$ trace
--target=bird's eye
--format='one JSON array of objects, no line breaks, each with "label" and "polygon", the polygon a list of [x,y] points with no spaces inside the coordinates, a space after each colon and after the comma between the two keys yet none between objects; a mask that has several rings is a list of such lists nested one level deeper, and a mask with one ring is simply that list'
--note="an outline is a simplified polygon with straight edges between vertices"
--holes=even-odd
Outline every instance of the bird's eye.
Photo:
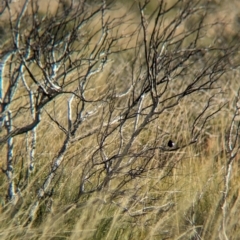
[{"label": "bird's eye", "polygon": [[168,147],[172,147],[176,144],[171,140],[169,140],[168,143]]}]

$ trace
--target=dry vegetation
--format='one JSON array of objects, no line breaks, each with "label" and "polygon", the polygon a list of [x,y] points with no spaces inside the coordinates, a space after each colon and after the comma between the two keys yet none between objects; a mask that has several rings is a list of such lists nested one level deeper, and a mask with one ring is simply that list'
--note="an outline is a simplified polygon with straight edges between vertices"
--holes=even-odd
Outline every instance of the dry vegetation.
[{"label": "dry vegetation", "polygon": [[[238,2],[193,0],[151,1],[126,1],[51,1],[52,6],[47,6],[45,1],[26,0],[15,3],[5,0],[1,4],[0,42],[1,46],[0,57],[2,63],[0,147],[0,165],[2,171],[0,175],[0,239],[192,239],[239,239],[240,234],[239,217],[240,209],[239,174],[238,170],[240,115],[239,31]],[[175,142],[174,147],[169,140]]]}]

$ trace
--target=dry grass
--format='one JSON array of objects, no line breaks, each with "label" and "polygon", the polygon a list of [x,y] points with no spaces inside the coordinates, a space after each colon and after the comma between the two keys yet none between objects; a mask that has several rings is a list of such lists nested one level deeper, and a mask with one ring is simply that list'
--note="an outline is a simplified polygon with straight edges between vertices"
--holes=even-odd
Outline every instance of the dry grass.
[{"label": "dry grass", "polygon": [[[226,166],[229,156],[226,149],[226,137],[232,117],[234,108],[234,100],[239,84],[237,80],[239,76],[229,73],[219,84],[225,93],[215,99],[215,104],[221,105],[225,97],[229,103],[221,111],[206,124],[205,131],[199,138],[197,143],[175,152],[162,152],[156,149],[151,159],[149,170],[133,180],[125,183],[120,192],[117,189],[126,176],[124,170],[114,179],[110,183],[107,190],[85,195],[78,199],[79,185],[82,171],[87,162],[91,161],[94,152],[98,146],[99,137],[98,133],[73,144],[65,155],[63,164],[54,177],[54,193],[41,202],[39,209],[32,224],[25,226],[27,215],[36,197],[36,193],[49,172],[49,163],[56,155],[62,145],[64,136],[57,126],[48,118],[47,113],[43,112],[42,120],[37,129],[37,134],[41,138],[36,147],[36,170],[29,180],[25,189],[18,197],[14,204],[5,202],[7,183],[4,173],[0,175],[0,204],[1,208],[0,225],[0,239],[52,239],[56,240],[71,239],[110,239],[199,239],[197,234],[201,235],[201,239],[219,239],[219,229],[222,219],[221,202]],[[147,129],[143,130],[134,143],[130,151],[139,152],[147,145],[165,146],[170,137],[179,145],[189,142],[190,136],[189,130],[194,117],[198,115],[199,108],[204,106],[207,96],[199,93],[183,101],[175,108],[163,113],[160,118],[150,123]],[[116,59],[105,70],[90,81],[86,93],[86,97],[99,96],[104,95],[111,78],[116,91],[122,92],[131,78],[128,65],[125,58],[130,57],[123,54],[122,58]],[[230,192],[228,198],[227,233],[230,239],[237,239],[240,234],[238,218],[240,209],[239,202],[239,178],[238,155],[235,160],[233,167]],[[21,175],[25,174],[28,156],[25,145],[31,136],[19,136],[14,138],[14,149],[16,178],[23,186]],[[54,114],[63,126],[67,126],[67,96],[60,96],[55,103],[51,103],[44,109],[49,113]],[[92,121],[84,123],[78,133],[83,135],[90,129],[97,128],[99,123],[106,115],[96,116]],[[106,142],[106,153],[113,155],[118,144],[119,133],[115,132]],[[1,149],[0,164],[5,169],[6,149]],[[26,123],[26,116],[23,112],[15,123],[19,125]],[[123,131],[127,140],[133,122],[129,121],[129,125]],[[159,129],[164,129],[165,133],[164,138],[159,138],[157,134]],[[225,0],[220,6],[220,10],[215,13],[217,17],[226,6]],[[135,165],[143,165],[144,158],[139,157]],[[172,83],[169,87],[173,90],[183,87]],[[20,98],[13,106],[16,110],[21,102]],[[163,168],[159,168],[163,160],[167,162]],[[127,31],[131,31],[131,26],[127,25]],[[74,79],[74,73],[69,80]],[[131,18],[135,17],[134,13]]]}]

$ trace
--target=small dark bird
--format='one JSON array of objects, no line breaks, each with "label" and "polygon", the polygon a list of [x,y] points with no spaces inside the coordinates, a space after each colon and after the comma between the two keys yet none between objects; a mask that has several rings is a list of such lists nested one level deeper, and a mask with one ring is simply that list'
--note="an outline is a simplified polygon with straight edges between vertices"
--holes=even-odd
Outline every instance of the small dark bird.
[{"label": "small dark bird", "polygon": [[175,144],[172,140],[169,140],[168,143],[168,147],[172,147],[176,145]]}]

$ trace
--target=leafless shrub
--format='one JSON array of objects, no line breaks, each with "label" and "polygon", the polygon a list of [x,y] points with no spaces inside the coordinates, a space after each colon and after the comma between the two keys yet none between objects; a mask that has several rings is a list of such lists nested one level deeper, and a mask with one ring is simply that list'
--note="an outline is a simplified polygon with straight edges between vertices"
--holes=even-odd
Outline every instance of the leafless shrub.
[{"label": "leafless shrub", "polygon": [[[207,22],[208,10],[206,5],[200,5],[200,1],[175,1],[171,6],[162,0],[153,12],[147,14],[148,1],[137,4],[139,22],[134,22],[131,18],[131,9],[123,14],[117,13],[117,7],[104,1],[100,4],[89,5],[83,0],[77,4],[72,0],[64,9],[59,7],[54,15],[47,12],[45,16],[40,15],[38,1],[26,0],[17,15],[12,13],[12,6],[8,0],[3,10],[8,16],[12,37],[8,46],[2,53],[2,97],[1,110],[2,126],[0,136],[1,148],[7,153],[7,157],[0,156],[6,163],[2,169],[8,180],[7,199],[13,202],[25,197],[30,192],[37,190],[26,216],[24,224],[29,224],[42,203],[47,199],[54,198],[54,192],[63,173],[70,161],[75,162],[76,171],[71,175],[78,180],[78,185],[74,190],[76,203],[82,196],[98,191],[109,191],[112,199],[129,191],[128,183],[133,182],[137,188],[130,190],[133,198],[142,187],[138,180],[149,174],[158,172],[160,180],[171,175],[174,168],[184,157],[184,149],[190,145],[197,143],[207,123],[228,102],[222,99],[221,77],[234,66],[229,60],[230,56],[235,54],[236,47],[220,47],[214,42],[206,43],[203,39],[208,31],[218,26],[219,22]],[[45,142],[52,147],[46,146],[49,152],[54,147],[53,154],[48,154],[43,173],[37,185],[28,184],[35,174],[38,178],[42,167],[35,161],[40,158]],[[17,143],[21,139],[26,147],[24,154],[24,169],[19,173],[17,166]],[[142,214],[158,207],[148,206],[135,213]],[[189,22],[195,15],[197,20],[192,26]],[[46,131],[46,122],[53,126]],[[57,134],[62,137],[58,140],[53,139]],[[183,28],[187,22],[189,28]],[[185,138],[180,137],[184,131]],[[22,175],[23,170],[28,173]],[[170,141],[176,142],[174,146]]]}]

